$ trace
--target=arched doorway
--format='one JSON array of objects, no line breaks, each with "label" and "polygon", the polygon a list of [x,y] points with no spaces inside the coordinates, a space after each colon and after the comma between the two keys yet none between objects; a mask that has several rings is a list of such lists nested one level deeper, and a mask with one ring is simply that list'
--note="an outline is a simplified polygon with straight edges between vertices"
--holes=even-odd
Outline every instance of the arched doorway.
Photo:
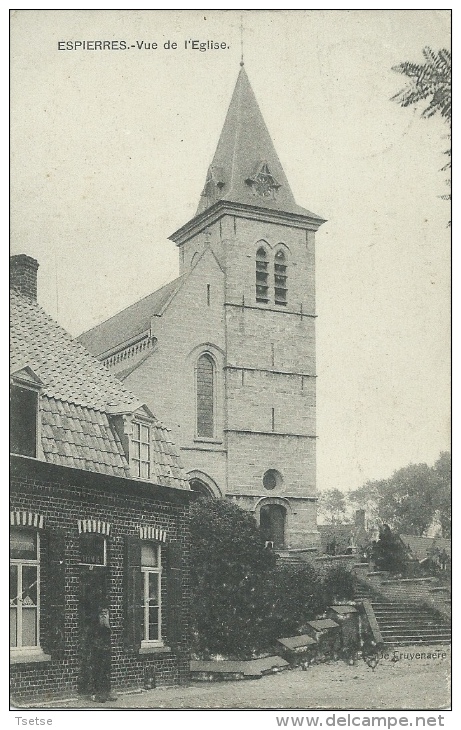
[{"label": "arched doorway", "polygon": [[260,527],[266,541],[273,542],[274,548],[282,549],[285,545],[286,508],[278,504],[264,504],[260,510]]},{"label": "arched doorway", "polygon": [[189,482],[191,490],[200,494],[200,496],[204,497],[208,499],[214,499],[215,497],[212,491],[207,484],[203,481],[197,478],[192,478]]},{"label": "arched doorway", "polygon": [[199,470],[190,470],[187,475],[188,480],[191,490],[208,499],[218,499],[222,498],[222,493],[215,481],[208,475],[206,473]]}]

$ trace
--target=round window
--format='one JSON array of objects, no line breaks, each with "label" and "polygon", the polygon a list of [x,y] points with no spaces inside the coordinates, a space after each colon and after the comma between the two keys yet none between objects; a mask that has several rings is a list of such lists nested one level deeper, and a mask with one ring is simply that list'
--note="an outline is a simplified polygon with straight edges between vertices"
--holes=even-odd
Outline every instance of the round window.
[{"label": "round window", "polygon": [[279,472],[273,469],[268,469],[270,470],[266,471],[263,477],[263,484],[264,488],[268,490],[272,490],[276,488],[281,486],[282,482],[282,478]]}]

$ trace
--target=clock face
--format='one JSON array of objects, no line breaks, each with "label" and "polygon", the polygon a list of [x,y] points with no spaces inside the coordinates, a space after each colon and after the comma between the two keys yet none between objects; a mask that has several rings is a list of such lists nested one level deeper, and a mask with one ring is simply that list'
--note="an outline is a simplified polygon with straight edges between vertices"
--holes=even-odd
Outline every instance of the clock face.
[{"label": "clock face", "polygon": [[246,181],[251,187],[253,194],[268,199],[275,199],[277,191],[280,185],[271,173],[267,163],[261,163],[255,174],[246,180]]},{"label": "clock face", "polygon": [[253,184],[254,193],[262,197],[269,198],[275,198],[275,193],[278,186],[275,182],[273,177],[269,174],[260,173],[255,176]]}]

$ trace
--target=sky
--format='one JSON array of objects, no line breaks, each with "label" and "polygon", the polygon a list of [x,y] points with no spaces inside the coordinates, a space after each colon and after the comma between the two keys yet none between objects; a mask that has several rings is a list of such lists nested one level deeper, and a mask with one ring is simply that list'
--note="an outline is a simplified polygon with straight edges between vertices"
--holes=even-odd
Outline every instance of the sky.
[{"label": "sky", "polygon": [[[194,215],[239,71],[242,23],[245,68],[298,204],[327,219],[316,236],[318,489],[354,489],[371,479],[385,478],[408,463],[433,463],[450,444],[450,204],[439,197],[445,193],[447,128],[438,118],[420,119],[421,108],[403,108],[389,99],[405,85],[405,78],[391,69],[403,60],[422,61],[422,48],[450,48],[450,14],[448,10],[294,10],[283,11],[15,10],[11,19],[11,254],[26,253],[39,260],[39,303],[75,336],[178,276],[178,251],[168,237]],[[58,44],[78,40],[125,40],[129,45],[158,43],[158,49],[98,50],[60,50]],[[225,49],[201,51],[183,47],[187,39],[223,43]]]}]

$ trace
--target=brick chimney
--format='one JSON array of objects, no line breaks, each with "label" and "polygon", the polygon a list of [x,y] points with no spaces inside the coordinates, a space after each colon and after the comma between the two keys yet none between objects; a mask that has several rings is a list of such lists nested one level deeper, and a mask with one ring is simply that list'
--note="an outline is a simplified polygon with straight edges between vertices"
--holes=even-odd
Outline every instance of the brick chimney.
[{"label": "brick chimney", "polygon": [[35,259],[25,254],[10,256],[10,287],[14,287],[19,290],[22,294],[36,301],[37,299],[37,273],[39,265]]},{"label": "brick chimney", "polygon": [[355,525],[356,527],[366,529],[365,518],[365,510],[363,509],[357,509],[355,513]]}]

